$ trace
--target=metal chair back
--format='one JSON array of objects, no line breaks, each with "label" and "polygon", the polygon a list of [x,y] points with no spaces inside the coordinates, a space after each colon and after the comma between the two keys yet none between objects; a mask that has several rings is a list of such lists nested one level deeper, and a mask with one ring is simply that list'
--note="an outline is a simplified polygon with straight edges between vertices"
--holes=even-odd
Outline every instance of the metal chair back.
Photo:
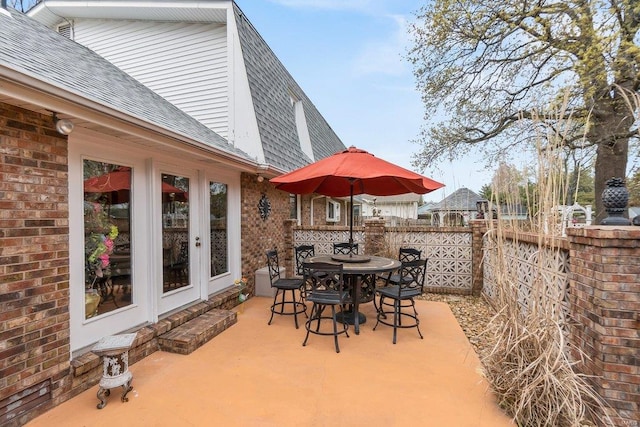
[{"label": "metal chair back", "polygon": [[314,245],[300,245],[295,247],[296,272],[298,276],[303,276],[303,265],[304,261],[311,257],[315,256],[315,249]]},{"label": "metal chair back", "polygon": [[276,281],[281,278],[280,273],[278,254],[277,249],[273,249],[266,252],[270,283],[272,287]]},{"label": "metal chair back", "polygon": [[421,253],[422,251],[417,249],[411,248],[401,248],[400,247],[399,252],[398,260],[402,262],[412,261],[421,258]]},{"label": "metal chair back", "polygon": [[417,259],[415,260],[402,262],[399,273],[400,277],[399,284],[399,292],[415,291],[421,293],[423,289],[426,273],[427,259]]},{"label": "metal chair back", "polygon": [[304,281],[307,287],[307,299],[312,300],[320,295],[324,298],[328,297],[333,300],[332,304],[342,304],[346,303],[348,296],[344,280],[343,268],[342,264],[315,262],[304,262],[303,267]]},{"label": "metal chair back", "polygon": [[354,243],[351,245],[347,242],[342,242],[340,243],[334,243],[333,246],[333,251],[334,255],[336,254],[351,255],[357,255],[358,253],[358,243]]}]

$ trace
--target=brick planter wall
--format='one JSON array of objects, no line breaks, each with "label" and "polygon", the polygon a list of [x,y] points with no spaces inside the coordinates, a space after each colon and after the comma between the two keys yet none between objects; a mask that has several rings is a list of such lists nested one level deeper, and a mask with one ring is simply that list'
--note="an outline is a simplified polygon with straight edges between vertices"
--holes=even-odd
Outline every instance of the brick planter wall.
[{"label": "brick planter wall", "polygon": [[67,141],[65,137],[57,133],[51,115],[43,115],[0,103],[0,344],[0,425],[12,425],[24,413],[42,411],[51,404],[62,400],[70,385],[68,379],[70,368],[69,319],[68,232]]},{"label": "brick planter wall", "polygon": [[570,338],[573,344],[584,351],[588,357],[576,367],[590,377],[594,388],[618,413],[614,420],[617,426],[640,427],[640,227],[601,227],[567,228],[570,245],[571,272],[570,277],[570,313],[573,321],[570,325]]}]

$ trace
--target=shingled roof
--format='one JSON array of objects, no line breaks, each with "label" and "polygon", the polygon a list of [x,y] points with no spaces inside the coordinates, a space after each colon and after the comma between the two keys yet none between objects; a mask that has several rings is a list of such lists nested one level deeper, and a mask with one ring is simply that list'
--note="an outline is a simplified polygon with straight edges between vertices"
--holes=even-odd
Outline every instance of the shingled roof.
[{"label": "shingled roof", "polygon": [[[234,2],[234,9],[238,31],[250,89],[266,162],[280,169],[289,171],[346,149],[342,142],[263,39]],[[294,109],[291,102],[291,93],[302,102],[315,159],[311,159],[302,151],[297,133]]]},{"label": "shingled roof", "polygon": [[223,138],[97,54],[93,51],[63,36],[30,18],[14,10],[0,14],[0,75],[7,71],[14,72],[36,79],[103,106],[107,110],[114,110],[184,137],[247,160],[252,159],[247,154],[231,145]]},{"label": "shingled roof", "polygon": [[451,211],[475,211],[477,208],[476,202],[483,199],[483,198],[468,188],[462,187],[441,201],[432,206],[430,210],[433,211],[440,211],[444,210]]}]

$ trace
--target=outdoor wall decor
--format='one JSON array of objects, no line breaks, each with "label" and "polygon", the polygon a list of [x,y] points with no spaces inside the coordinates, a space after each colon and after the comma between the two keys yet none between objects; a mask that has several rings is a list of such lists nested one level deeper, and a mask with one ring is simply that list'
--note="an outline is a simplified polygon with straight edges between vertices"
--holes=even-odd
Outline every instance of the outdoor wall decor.
[{"label": "outdoor wall decor", "polygon": [[260,215],[263,220],[266,220],[269,216],[271,212],[271,205],[269,200],[265,193],[262,193],[262,196],[258,204],[258,208]]}]

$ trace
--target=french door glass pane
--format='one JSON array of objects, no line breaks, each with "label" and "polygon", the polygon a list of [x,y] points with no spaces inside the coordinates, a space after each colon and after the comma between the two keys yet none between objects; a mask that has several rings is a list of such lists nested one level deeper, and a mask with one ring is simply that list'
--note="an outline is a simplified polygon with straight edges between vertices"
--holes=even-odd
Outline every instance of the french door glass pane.
[{"label": "french door glass pane", "polygon": [[211,251],[210,274],[211,277],[228,272],[227,251],[227,209],[228,205],[227,200],[227,185],[222,183],[210,182],[209,186],[210,192],[210,233]]},{"label": "french door glass pane", "polygon": [[189,239],[189,178],[175,175],[163,174],[161,191],[162,203],[163,271],[163,292],[171,291],[189,285],[189,250],[190,246]]},{"label": "french door glass pane", "polygon": [[132,262],[130,232],[131,228],[130,211],[132,168],[120,165],[89,160],[83,160],[84,215],[85,305],[85,319],[131,304],[133,288],[131,272]]}]

